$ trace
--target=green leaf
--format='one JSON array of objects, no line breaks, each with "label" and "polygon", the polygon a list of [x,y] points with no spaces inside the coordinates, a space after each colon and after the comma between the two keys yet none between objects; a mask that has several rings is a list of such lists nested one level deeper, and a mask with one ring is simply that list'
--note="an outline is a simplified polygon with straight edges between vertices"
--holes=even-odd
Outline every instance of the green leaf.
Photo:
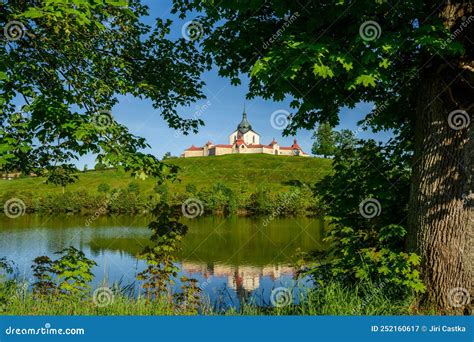
[{"label": "green leaf", "polygon": [[384,58],[380,63],[379,61],[379,66],[386,69],[391,65],[391,63],[388,59]]},{"label": "green leaf", "polygon": [[332,78],[334,75],[333,71],[327,66],[322,64],[314,64],[313,69],[313,73],[317,76],[321,77],[325,79],[328,77]]},{"label": "green leaf", "polygon": [[421,257],[415,253],[411,253],[408,258],[408,262],[415,266],[419,265],[421,260]]},{"label": "green leaf", "polygon": [[33,7],[29,7],[25,12],[23,12],[22,16],[33,19],[42,17],[45,15],[42,11],[37,8]]},{"label": "green leaf", "polygon": [[345,58],[339,56],[339,57],[336,58],[336,61],[340,63],[346,71],[351,71],[353,68],[353,63],[351,62],[347,62],[345,59]]},{"label": "green leaf", "polygon": [[374,75],[372,74],[364,74],[366,75],[361,75],[355,80],[355,84],[358,85],[362,84],[365,87],[371,86],[374,87],[376,86],[376,82],[375,84],[376,79]]},{"label": "green leaf", "polygon": [[252,77],[257,76],[259,72],[265,68],[264,64],[261,60],[257,60],[252,69],[250,73],[251,78]]}]

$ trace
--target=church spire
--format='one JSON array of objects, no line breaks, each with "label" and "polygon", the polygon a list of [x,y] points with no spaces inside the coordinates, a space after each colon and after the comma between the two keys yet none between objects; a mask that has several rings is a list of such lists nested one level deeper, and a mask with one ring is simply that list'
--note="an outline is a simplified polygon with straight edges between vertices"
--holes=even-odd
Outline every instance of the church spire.
[{"label": "church spire", "polygon": [[250,130],[252,129],[252,127],[248,120],[247,120],[246,105],[244,101],[244,108],[242,116],[242,120],[238,126],[237,129],[238,130],[243,134],[244,134]]}]

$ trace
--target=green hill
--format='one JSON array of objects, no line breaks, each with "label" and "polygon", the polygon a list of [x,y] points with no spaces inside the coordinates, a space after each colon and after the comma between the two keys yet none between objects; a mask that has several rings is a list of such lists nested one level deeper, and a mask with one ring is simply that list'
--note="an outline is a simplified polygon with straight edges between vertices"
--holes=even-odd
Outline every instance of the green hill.
[{"label": "green hill", "polygon": [[[165,162],[175,164],[181,168],[179,175],[181,181],[170,185],[170,191],[177,192],[183,191],[186,185],[192,183],[198,188],[209,187],[218,182],[222,183],[237,192],[244,188],[251,190],[255,189],[259,186],[265,186],[276,192],[284,191],[298,182],[313,183],[319,180],[331,171],[331,160],[318,158],[289,157],[257,154],[259,155],[228,155],[213,157],[208,157],[169,159]],[[97,193],[98,184],[107,183],[113,188],[126,188],[133,179],[126,173],[115,170],[105,170],[97,171],[80,172],[78,181],[74,184],[67,186],[66,191],[75,191],[84,190],[90,193]],[[62,188],[52,185],[45,184],[43,178],[35,177],[25,177],[12,180],[0,180],[0,193],[25,191],[44,194],[62,192]],[[142,194],[152,193],[155,183],[153,179],[142,181],[136,180]]]}]

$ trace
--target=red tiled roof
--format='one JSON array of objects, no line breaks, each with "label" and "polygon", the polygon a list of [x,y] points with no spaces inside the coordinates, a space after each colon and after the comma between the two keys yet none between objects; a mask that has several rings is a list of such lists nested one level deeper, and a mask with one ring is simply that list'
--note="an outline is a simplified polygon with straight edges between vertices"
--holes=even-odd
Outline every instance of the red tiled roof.
[{"label": "red tiled roof", "polygon": [[304,152],[298,144],[296,139],[294,139],[294,143],[289,147],[279,147],[280,150],[299,150],[304,153]]},{"label": "red tiled roof", "polygon": [[200,151],[204,149],[202,148],[197,147],[193,145],[187,149],[185,150],[188,151]]},{"label": "red tiled roof", "polygon": [[244,141],[245,140],[239,139],[237,139],[235,143],[239,148],[242,144],[243,145],[247,146]]},{"label": "red tiled roof", "polygon": [[297,141],[298,140],[294,139],[294,142],[292,146],[291,147],[291,148],[296,149],[302,150],[298,144],[297,145]]}]

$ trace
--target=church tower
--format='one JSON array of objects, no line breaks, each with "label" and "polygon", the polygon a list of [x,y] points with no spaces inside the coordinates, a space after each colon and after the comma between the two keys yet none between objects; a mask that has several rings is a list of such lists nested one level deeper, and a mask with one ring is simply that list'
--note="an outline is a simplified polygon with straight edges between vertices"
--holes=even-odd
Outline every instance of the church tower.
[{"label": "church tower", "polygon": [[237,128],[237,129],[241,134],[245,134],[246,133],[250,130],[252,130],[252,127],[250,123],[248,122],[247,118],[247,114],[244,107],[244,110],[242,120],[239,124]]},{"label": "church tower", "polygon": [[[252,129],[252,126],[248,120],[246,111],[244,106],[244,109],[241,122],[238,124],[237,128],[229,137],[229,144],[233,145],[235,143],[239,143],[239,145],[243,144],[248,145],[260,145],[260,135]],[[244,148],[246,147],[241,147]]]}]

